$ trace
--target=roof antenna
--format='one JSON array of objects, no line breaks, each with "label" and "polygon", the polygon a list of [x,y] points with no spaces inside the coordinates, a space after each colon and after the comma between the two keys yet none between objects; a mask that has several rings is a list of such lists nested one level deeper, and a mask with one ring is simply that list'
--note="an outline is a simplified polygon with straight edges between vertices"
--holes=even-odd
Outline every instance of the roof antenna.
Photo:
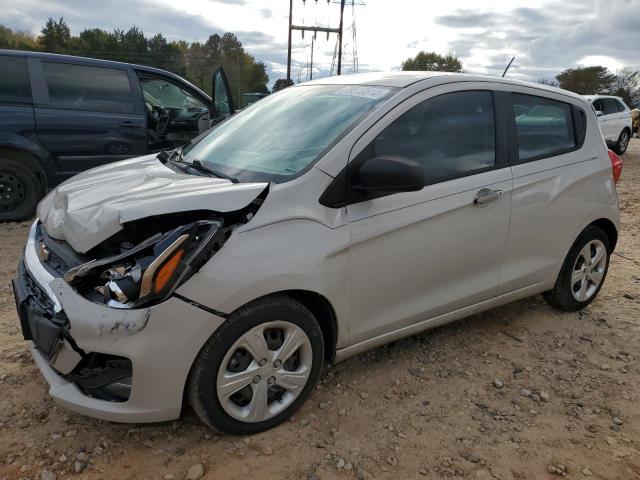
[{"label": "roof antenna", "polygon": [[508,64],[503,73],[502,72],[502,77],[506,77],[505,76],[511,65],[515,59],[515,55]]}]

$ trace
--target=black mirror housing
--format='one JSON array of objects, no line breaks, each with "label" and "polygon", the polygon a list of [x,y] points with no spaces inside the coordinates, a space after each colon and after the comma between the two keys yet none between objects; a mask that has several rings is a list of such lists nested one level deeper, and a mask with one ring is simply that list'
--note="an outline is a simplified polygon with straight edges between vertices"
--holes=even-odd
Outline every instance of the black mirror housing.
[{"label": "black mirror housing", "polygon": [[407,158],[389,155],[382,157],[375,157],[368,160],[358,169],[359,185],[354,185],[354,189],[359,192],[371,194],[380,194],[380,195],[403,192],[420,191],[425,185],[425,177],[423,167],[417,162]]}]

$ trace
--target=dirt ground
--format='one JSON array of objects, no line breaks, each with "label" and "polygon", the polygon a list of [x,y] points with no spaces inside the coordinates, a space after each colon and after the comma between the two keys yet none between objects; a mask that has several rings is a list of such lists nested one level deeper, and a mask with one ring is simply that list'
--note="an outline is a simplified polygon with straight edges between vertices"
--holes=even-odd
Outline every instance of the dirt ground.
[{"label": "dirt ground", "polygon": [[268,432],[245,438],[219,436],[204,427],[188,409],[181,420],[165,424],[129,425],[107,423],[70,412],[53,402],[20,334],[10,284],[28,229],[28,223],[0,225],[0,479],[164,479],[201,478],[211,479],[454,478],[487,479],[534,479],[555,478],[640,479],[640,236],[640,140],[631,140],[619,189],[622,216],[621,237],[604,287],[596,301],[581,313],[561,313],[548,307],[539,295],[381,348],[328,369],[315,393],[290,422]]}]

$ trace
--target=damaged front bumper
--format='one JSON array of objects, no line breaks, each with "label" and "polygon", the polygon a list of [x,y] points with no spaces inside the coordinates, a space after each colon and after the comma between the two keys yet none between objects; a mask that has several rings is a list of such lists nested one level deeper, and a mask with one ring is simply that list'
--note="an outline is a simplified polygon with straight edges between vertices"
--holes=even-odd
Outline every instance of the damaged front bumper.
[{"label": "damaged front bumper", "polygon": [[50,395],[65,406],[80,413],[111,421],[124,422],[148,422],[172,420],[180,416],[184,388],[192,362],[204,343],[223,322],[223,318],[174,297],[160,304],[141,309],[117,309],[91,302],[80,295],[61,278],[57,278],[46,269],[38,253],[36,220],[32,226],[19,273],[13,284],[23,334],[31,343],[30,347],[35,361],[48,383]]}]

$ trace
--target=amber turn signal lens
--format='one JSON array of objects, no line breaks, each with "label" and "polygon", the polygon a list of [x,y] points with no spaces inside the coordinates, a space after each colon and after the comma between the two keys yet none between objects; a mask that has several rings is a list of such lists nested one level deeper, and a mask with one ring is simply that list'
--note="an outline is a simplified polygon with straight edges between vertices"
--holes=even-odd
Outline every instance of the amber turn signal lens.
[{"label": "amber turn signal lens", "polygon": [[184,253],[184,250],[177,250],[172,256],[159,270],[155,278],[153,288],[154,293],[157,294],[163,291],[166,286],[177,268]]}]

